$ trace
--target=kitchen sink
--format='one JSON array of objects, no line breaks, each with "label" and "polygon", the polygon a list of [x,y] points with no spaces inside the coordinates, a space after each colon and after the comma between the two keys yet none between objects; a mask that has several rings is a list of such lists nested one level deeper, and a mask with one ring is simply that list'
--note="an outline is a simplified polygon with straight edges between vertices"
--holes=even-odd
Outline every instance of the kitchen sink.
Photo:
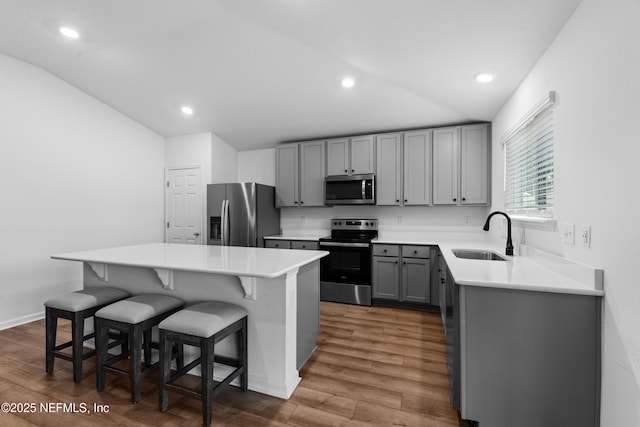
[{"label": "kitchen sink", "polygon": [[500,255],[494,252],[485,250],[463,249],[453,249],[452,252],[456,257],[461,258],[479,260],[503,261],[507,261],[507,259]]}]

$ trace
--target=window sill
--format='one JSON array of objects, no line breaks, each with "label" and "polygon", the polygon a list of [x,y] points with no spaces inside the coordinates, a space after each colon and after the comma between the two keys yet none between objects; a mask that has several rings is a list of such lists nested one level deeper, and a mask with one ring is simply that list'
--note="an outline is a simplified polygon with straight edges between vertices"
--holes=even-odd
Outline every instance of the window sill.
[{"label": "window sill", "polygon": [[527,229],[533,229],[545,231],[555,231],[557,228],[557,222],[554,218],[537,217],[523,216],[513,215],[515,216],[510,216],[514,227],[521,227]]}]

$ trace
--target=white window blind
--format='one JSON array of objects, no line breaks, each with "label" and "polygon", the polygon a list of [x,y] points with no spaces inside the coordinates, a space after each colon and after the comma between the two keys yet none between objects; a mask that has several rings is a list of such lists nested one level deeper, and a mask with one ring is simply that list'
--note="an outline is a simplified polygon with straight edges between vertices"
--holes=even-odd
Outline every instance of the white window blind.
[{"label": "white window blind", "polygon": [[549,96],[540,101],[503,139],[506,147],[505,156],[505,207],[507,211],[517,214],[550,216],[554,202],[554,166],[553,147],[554,143],[553,120],[553,104],[555,100],[555,92],[550,92]]}]

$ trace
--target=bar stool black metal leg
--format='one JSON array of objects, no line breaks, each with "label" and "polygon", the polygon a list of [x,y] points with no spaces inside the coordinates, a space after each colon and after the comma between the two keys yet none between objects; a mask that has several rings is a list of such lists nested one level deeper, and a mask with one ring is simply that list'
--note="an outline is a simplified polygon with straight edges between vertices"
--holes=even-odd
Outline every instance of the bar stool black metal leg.
[{"label": "bar stool black metal leg", "polygon": [[159,351],[160,355],[160,370],[161,368],[160,376],[159,399],[159,407],[162,413],[168,409],[168,392],[166,391],[165,384],[169,383],[170,373],[170,368],[171,358],[166,356],[171,353],[172,344],[166,337],[164,330],[160,330],[159,333],[160,347]]},{"label": "bar stool black metal leg", "polygon": [[73,378],[75,383],[80,383],[82,376],[83,345],[84,321],[84,312],[77,312],[73,314],[72,322],[72,342]]},{"label": "bar stool black metal leg", "polygon": [[240,336],[238,341],[240,345],[239,346],[238,358],[241,360],[241,365],[244,369],[240,376],[241,388],[245,392],[248,388],[248,353],[247,330],[247,319],[246,317],[242,319],[242,324],[241,328],[239,332]]},{"label": "bar stool black metal leg", "polygon": [[129,330],[130,364],[130,369],[131,395],[133,403],[138,403],[140,399],[140,390],[141,374],[142,370],[141,365],[143,332],[139,328],[130,326]]},{"label": "bar stool black metal leg", "polygon": [[52,309],[46,307],[46,373],[53,373],[54,361],[54,350],[56,341],[57,325],[57,318],[54,314]]},{"label": "bar stool black metal leg", "polygon": [[96,329],[95,342],[96,346],[97,368],[96,382],[98,391],[104,390],[105,384],[105,378],[106,374],[104,368],[107,360],[108,340],[108,335],[109,331],[108,328],[102,326],[103,320],[97,317],[95,321]]},{"label": "bar stool black metal leg", "polygon": [[212,403],[214,383],[213,377],[214,349],[214,337],[200,339],[201,355],[201,372],[203,420],[204,426],[208,426],[211,424],[212,416]]}]

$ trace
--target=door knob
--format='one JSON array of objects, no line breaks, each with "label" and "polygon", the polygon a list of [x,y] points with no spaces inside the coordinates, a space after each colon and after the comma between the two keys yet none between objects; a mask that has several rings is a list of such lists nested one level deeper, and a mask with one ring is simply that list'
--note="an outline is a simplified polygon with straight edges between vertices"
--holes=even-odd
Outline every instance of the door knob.
[{"label": "door knob", "polygon": [[194,235],[195,237],[199,237],[200,235],[200,233],[199,232],[195,232]]}]

